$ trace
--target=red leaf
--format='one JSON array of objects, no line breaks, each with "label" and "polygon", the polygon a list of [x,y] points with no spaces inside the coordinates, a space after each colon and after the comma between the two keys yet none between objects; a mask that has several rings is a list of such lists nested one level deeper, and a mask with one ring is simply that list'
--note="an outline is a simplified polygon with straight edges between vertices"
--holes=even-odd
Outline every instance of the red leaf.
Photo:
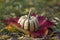
[{"label": "red leaf", "polygon": [[34,13],[30,15],[36,17],[37,15],[38,14]]},{"label": "red leaf", "polygon": [[40,25],[44,27],[51,28],[54,24],[55,23],[48,21],[50,20],[46,20],[43,25]]},{"label": "red leaf", "polygon": [[17,23],[17,22],[19,18],[9,18],[11,19],[1,20],[4,22],[8,24],[13,23],[11,22]]},{"label": "red leaf", "polygon": [[46,35],[46,31],[49,30],[45,27],[46,28],[38,28],[40,29],[34,32],[30,32],[31,36],[35,38],[42,37]]},{"label": "red leaf", "polygon": [[41,27],[41,26],[46,27],[51,27],[55,24],[54,23],[49,21],[49,20],[46,19],[46,17],[37,15],[35,12],[34,14],[30,14],[33,16],[37,18],[38,22],[38,26]]}]

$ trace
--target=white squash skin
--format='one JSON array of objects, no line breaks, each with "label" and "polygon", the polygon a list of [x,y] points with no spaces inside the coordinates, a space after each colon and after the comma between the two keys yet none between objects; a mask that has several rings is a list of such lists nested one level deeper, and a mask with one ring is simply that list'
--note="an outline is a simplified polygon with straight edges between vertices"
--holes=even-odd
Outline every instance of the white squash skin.
[{"label": "white squash skin", "polygon": [[21,16],[19,20],[18,21],[19,24],[21,21],[24,17],[25,16]]},{"label": "white squash skin", "polygon": [[[23,24],[25,19],[24,19],[20,21],[20,25],[24,25]],[[22,26],[22,27],[23,27],[24,26]]]},{"label": "white squash skin", "polygon": [[28,21],[30,22],[30,30],[33,31],[34,31],[34,25],[33,20]]},{"label": "white squash skin", "polygon": [[22,24],[20,23],[23,19],[24,21],[27,17],[27,15],[23,16],[22,15],[18,21],[18,23]]},{"label": "white squash skin", "polygon": [[36,27],[35,32],[38,28],[37,29],[38,25],[38,21],[36,17],[32,16],[31,19],[31,21],[32,19],[35,24],[35,29]]},{"label": "white squash skin", "polygon": [[27,15],[23,16],[22,15],[18,21],[19,24],[22,20],[23,20],[27,18]]},{"label": "white squash skin", "polygon": [[27,19],[24,24],[24,29],[27,30],[28,30],[28,19]]},{"label": "white squash skin", "polygon": [[38,28],[38,21],[35,19],[33,19],[33,21],[35,24],[35,32]]},{"label": "white squash skin", "polygon": [[[28,16],[26,14],[25,16],[21,16],[19,20],[18,19],[18,24],[19,22],[23,29],[23,22],[24,24],[24,30],[28,30]],[[29,20],[30,26],[30,31],[34,31],[34,23],[35,25],[35,30],[37,30],[38,29],[37,24],[37,18],[33,16],[31,16]],[[25,20],[25,24],[24,22]]]},{"label": "white squash skin", "polygon": [[36,28],[37,30],[38,28],[37,29],[38,26],[38,22],[37,18],[33,16],[32,19],[34,21]]}]

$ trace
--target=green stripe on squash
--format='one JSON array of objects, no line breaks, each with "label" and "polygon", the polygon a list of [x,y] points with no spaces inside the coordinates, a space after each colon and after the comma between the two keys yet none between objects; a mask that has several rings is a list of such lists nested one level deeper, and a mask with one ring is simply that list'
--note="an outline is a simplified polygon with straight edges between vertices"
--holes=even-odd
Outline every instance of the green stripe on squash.
[{"label": "green stripe on squash", "polygon": [[34,32],[36,27],[34,22],[33,21],[34,27]]},{"label": "green stripe on squash", "polygon": [[26,20],[26,18],[23,23],[23,27],[22,27],[24,30],[24,24]]},{"label": "green stripe on squash", "polygon": [[30,32],[30,22],[28,18],[28,29]]}]

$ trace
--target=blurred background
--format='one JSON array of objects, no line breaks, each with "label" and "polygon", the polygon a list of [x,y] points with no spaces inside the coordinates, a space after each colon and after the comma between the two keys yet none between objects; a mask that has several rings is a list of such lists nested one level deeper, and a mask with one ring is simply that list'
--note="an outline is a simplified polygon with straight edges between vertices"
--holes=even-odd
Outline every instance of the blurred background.
[{"label": "blurred background", "polygon": [[[0,0],[0,28],[2,28],[6,25],[2,22],[1,21],[1,20],[6,19],[8,17],[12,18],[13,17],[19,17],[23,15],[28,14],[30,8],[34,9],[34,11],[32,11],[40,15],[47,17],[49,20],[54,19],[54,17],[57,17],[57,19],[60,18],[60,0]],[[58,28],[60,25],[58,24],[57,24]],[[57,23],[59,22],[58,20]],[[60,30],[60,29],[59,28],[59,30]]]},{"label": "blurred background", "polygon": [[[56,40],[59,38],[60,38],[60,0],[0,0],[0,29],[4,29],[5,27],[8,27],[5,22],[2,22],[2,20],[9,19],[9,18],[19,17],[23,15],[28,14],[30,9],[33,9],[33,11],[32,11],[33,13],[37,13],[38,15],[40,15],[40,16],[45,16],[47,19],[53,22],[56,24],[55,26],[52,27],[53,30],[54,30],[54,33],[56,30],[57,34],[59,34],[58,38],[56,38],[56,36],[54,37],[54,40],[56,38]],[[8,35],[11,34],[12,35],[11,33],[13,32],[9,32],[9,31],[5,30],[2,31],[2,34],[4,34],[3,37],[5,34],[8,34]],[[23,33],[21,33],[20,31],[17,31],[17,33],[21,33],[21,34],[19,34],[17,35],[17,34],[14,34],[14,35],[18,36],[18,35],[21,35],[19,37],[23,35]],[[16,39],[17,40],[17,37],[15,37]],[[14,31],[14,30],[12,29]],[[0,33],[1,34],[1,32]],[[10,26],[10,25],[9,25]],[[10,30],[11,30],[11,29]],[[1,31],[1,30],[0,30]],[[1,36],[1,35],[0,35]],[[6,37],[6,36],[5,37]],[[12,37],[12,36],[11,36]],[[5,39],[4,40],[5,40]]]}]

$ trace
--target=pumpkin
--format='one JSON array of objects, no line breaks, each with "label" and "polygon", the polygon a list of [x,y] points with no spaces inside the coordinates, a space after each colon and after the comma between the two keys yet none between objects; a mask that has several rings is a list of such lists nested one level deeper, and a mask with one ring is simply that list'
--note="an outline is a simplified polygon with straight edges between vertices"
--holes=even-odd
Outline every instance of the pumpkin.
[{"label": "pumpkin", "polygon": [[38,22],[36,17],[29,15],[32,13],[30,13],[27,15],[21,16],[19,20],[18,19],[18,24],[19,22],[22,27],[22,29],[29,31],[36,31],[38,28]]}]

